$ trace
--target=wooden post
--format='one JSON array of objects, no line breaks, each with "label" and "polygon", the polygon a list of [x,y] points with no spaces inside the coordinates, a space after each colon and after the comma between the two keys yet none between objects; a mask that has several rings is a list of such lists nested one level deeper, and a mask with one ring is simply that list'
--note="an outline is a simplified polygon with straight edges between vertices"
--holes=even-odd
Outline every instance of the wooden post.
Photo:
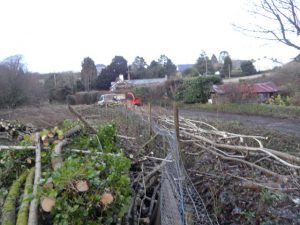
[{"label": "wooden post", "polygon": [[125,104],[125,108],[126,120],[126,131],[128,131],[129,125],[128,126],[129,122],[128,113],[128,108],[127,104]]},{"label": "wooden post", "polygon": [[149,132],[150,138],[152,135],[152,107],[150,102],[149,104]]},{"label": "wooden post", "polygon": [[179,118],[178,107],[176,103],[174,103],[174,108],[173,106],[174,110],[174,121],[175,127],[176,137],[179,145],[179,136],[180,138],[179,133]]}]

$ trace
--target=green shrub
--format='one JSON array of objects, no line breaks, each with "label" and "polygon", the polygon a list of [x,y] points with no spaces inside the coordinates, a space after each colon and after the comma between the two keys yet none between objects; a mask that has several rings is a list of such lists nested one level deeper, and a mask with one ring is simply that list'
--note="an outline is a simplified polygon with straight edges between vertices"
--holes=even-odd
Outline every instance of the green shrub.
[{"label": "green shrub", "polygon": [[169,80],[163,85],[158,86],[154,87],[138,87],[134,88],[133,92],[142,99],[143,103],[151,102],[152,103],[162,105],[169,105],[171,101],[169,100],[179,101],[183,101],[186,103],[190,103],[207,102],[209,95],[210,90],[213,84],[216,84],[221,82],[220,76],[209,76],[205,77],[198,77],[179,79],[173,79]]},{"label": "green shrub", "polygon": [[184,77],[195,77],[199,76],[199,71],[194,67],[190,67],[192,68],[189,68],[183,71],[183,73],[182,73]]},{"label": "green shrub", "polygon": [[208,101],[210,91],[213,84],[216,84],[221,82],[221,77],[219,76],[206,76],[208,77],[204,77],[190,78],[184,79],[183,86],[183,94],[182,94],[184,102],[189,104],[196,103],[204,103]]},{"label": "green shrub", "polygon": [[76,104],[92,104],[98,101],[99,97],[101,96],[102,92],[96,91],[91,91],[89,92],[78,92],[75,94],[75,98]]},{"label": "green shrub", "polygon": [[[90,154],[79,155],[78,153],[66,152],[64,162],[62,166],[56,170],[43,172],[43,176],[41,181],[44,185],[51,176],[53,183],[53,187],[46,187],[42,185],[39,190],[39,195],[41,198],[46,197],[55,198],[55,205],[52,210],[53,220],[53,224],[82,224],[82,220],[86,224],[120,224],[121,220],[128,209],[130,203],[131,195],[129,172],[131,161],[125,157],[124,153],[116,145],[115,139],[116,135],[116,126],[113,124],[107,124],[99,129],[96,135],[90,136],[87,132],[83,132],[78,136],[74,137],[68,147],[88,149]],[[83,181],[88,183],[88,190],[83,192],[76,190],[76,181]],[[101,200],[104,193],[110,193],[113,197],[112,202],[104,204]],[[69,125],[69,121],[65,123]]]},{"label": "green shrub", "polygon": [[292,101],[290,97],[288,96],[284,97],[279,94],[275,97],[273,96],[268,99],[266,103],[272,105],[286,106],[290,106],[292,103]]}]

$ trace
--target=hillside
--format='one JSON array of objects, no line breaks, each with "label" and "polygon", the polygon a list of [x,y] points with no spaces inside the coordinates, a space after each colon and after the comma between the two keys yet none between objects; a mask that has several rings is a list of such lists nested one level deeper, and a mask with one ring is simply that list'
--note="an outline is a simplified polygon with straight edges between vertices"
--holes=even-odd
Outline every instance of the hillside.
[{"label": "hillside", "polygon": [[263,76],[253,79],[252,79],[248,81],[255,82],[259,82],[272,81],[279,87],[281,91],[285,92],[286,94],[294,96],[295,95],[299,95],[300,89],[300,62],[289,62],[291,63],[286,64],[282,67],[270,72],[268,76]]}]

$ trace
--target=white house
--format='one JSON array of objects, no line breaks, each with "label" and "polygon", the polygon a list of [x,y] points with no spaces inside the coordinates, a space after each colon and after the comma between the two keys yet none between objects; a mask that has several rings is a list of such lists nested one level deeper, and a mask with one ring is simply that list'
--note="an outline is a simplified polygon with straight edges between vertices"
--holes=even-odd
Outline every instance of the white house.
[{"label": "white house", "polygon": [[264,58],[260,58],[256,59],[254,63],[253,63],[257,71],[264,71],[274,69],[272,68],[276,67],[282,66],[282,63],[281,63],[275,59],[271,58],[263,57]]}]

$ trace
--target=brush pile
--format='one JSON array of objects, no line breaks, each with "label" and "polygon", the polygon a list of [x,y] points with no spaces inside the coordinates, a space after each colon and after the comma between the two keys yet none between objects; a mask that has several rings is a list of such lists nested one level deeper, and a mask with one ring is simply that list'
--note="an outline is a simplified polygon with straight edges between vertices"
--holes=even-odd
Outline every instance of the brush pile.
[{"label": "brush pile", "polygon": [[[281,224],[295,224],[300,221],[299,213],[300,199],[299,201],[300,179],[300,158],[294,155],[282,151],[266,148],[263,143],[269,139],[258,135],[246,135],[222,131],[204,121],[195,120],[179,117],[180,143],[181,149],[185,162],[188,173],[197,187],[199,192],[205,201],[206,206],[215,222],[221,224],[236,222],[244,224],[252,224],[255,222],[261,224],[267,224],[272,221]],[[165,116],[158,116],[157,120],[161,127],[171,131],[174,131],[174,118]]]},{"label": "brush pile", "polygon": [[[236,134],[219,130],[215,127],[202,121],[187,119],[181,117],[179,123],[181,143],[192,143],[197,148],[193,148],[192,151],[186,151],[187,154],[192,154],[199,155],[205,151],[223,160],[235,162],[235,163],[247,165],[248,167],[258,171],[263,174],[270,177],[283,184],[287,184],[290,179],[292,178],[290,172],[293,171],[297,176],[300,168],[300,158],[284,152],[266,148],[263,145],[263,140],[269,139],[267,137]],[[174,129],[174,119],[172,118],[165,117],[159,119],[163,124],[161,125],[168,129]],[[266,160],[273,163],[274,167],[271,169],[267,168],[262,162]]]},{"label": "brush pile", "polygon": [[130,202],[130,181],[128,173],[130,166],[130,160],[126,158],[123,152],[115,145],[116,131],[114,124],[101,125],[96,134],[91,134],[75,121],[65,121],[64,127],[45,130],[35,134],[35,139],[30,135],[26,135],[20,146],[1,146],[0,151],[0,224],[8,225],[17,221],[31,224],[81,224],[84,220],[89,224],[120,224]]}]

